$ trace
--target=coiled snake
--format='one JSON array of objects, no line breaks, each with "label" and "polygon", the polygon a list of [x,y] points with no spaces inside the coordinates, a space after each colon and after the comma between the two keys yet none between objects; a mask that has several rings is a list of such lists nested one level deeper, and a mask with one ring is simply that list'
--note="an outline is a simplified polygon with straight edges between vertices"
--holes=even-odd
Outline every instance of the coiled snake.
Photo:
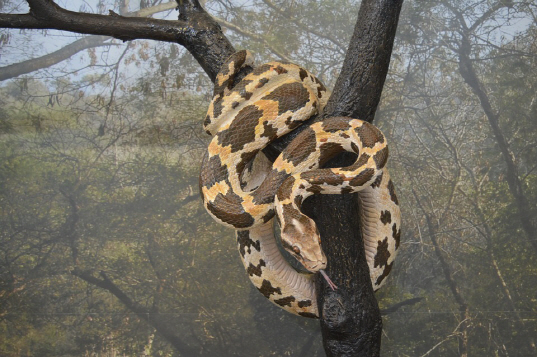
[{"label": "coiled snake", "polygon": [[[373,125],[360,120],[344,117],[333,117],[314,124],[303,130],[271,165],[260,151],[274,140],[290,132],[304,121],[322,110],[330,94],[321,82],[306,70],[294,64],[273,62],[257,66],[241,80],[235,83],[235,76],[246,66],[254,67],[251,54],[247,51],[238,51],[226,61],[216,78],[213,97],[204,124],[205,131],[213,136],[202,164],[200,178],[200,189],[206,209],[215,220],[237,230],[237,243],[242,260],[252,282],[264,296],[277,305],[292,313],[308,317],[318,317],[314,275],[300,273],[291,267],[278,249],[273,231],[273,218],[275,214],[281,225],[281,245],[312,273],[320,272],[331,282],[323,271],[327,264],[315,223],[300,211],[301,203],[311,194],[337,194],[359,192],[361,225],[372,284],[375,290],[383,284],[392,267],[400,239],[400,212],[393,184],[385,167],[388,155],[388,148],[384,135]],[[341,168],[318,168],[343,150],[357,154],[357,160],[350,166]]]}]

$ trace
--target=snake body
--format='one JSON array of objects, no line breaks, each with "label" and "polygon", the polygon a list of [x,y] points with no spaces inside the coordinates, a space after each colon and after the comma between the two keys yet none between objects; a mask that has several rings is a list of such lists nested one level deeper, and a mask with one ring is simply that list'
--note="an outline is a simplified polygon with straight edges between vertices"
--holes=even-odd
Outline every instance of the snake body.
[{"label": "snake body", "polygon": [[[327,264],[315,223],[300,211],[301,203],[311,194],[338,194],[359,192],[361,226],[373,288],[377,290],[383,284],[393,265],[400,238],[400,212],[394,186],[385,167],[388,156],[388,148],[384,135],[373,125],[361,120],[344,117],[327,118],[304,129],[271,164],[260,151],[273,141],[293,130],[305,120],[321,111],[328,99],[330,93],[318,79],[306,70],[294,64],[273,62],[254,67],[249,51],[240,51],[231,56],[224,64],[215,81],[214,95],[204,122],[205,131],[213,136],[202,164],[200,178],[200,189],[206,209],[216,221],[237,230],[237,243],[242,260],[251,281],[266,298],[287,311],[306,317],[318,317],[314,275],[299,273],[285,260],[277,246],[273,231],[273,216],[277,216],[281,229],[281,245],[312,273],[323,271]],[[319,168],[331,158],[345,150],[358,156],[351,166],[340,168]],[[236,76],[247,66],[254,69],[241,80],[236,80]]]}]

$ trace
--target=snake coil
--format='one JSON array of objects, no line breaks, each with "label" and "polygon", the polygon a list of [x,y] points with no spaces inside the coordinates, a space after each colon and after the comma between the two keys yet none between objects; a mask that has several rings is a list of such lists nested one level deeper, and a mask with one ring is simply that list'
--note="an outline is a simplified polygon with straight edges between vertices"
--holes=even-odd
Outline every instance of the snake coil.
[{"label": "snake coil", "polygon": [[[326,104],[330,93],[318,79],[306,70],[294,64],[273,62],[254,67],[251,54],[247,51],[238,51],[226,61],[216,78],[213,97],[204,122],[204,130],[213,136],[202,164],[200,178],[200,189],[206,210],[219,223],[235,228],[240,255],[251,281],[266,298],[287,311],[306,317],[318,317],[318,312],[313,274],[299,273],[285,260],[277,246],[273,231],[273,218],[276,214],[280,224],[282,246],[312,273],[323,271],[327,264],[315,223],[300,211],[301,203],[311,194],[330,194],[359,193],[361,226],[372,284],[375,290],[381,287],[392,267],[400,241],[400,211],[394,187],[385,166],[388,156],[386,139],[379,129],[367,122],[346,117],[331,117],[302,130],[272,164],[260,151],[273,141],[295,129],[304,121],[321,111]],[[343,150],[358,155],[353,165],[341,168],[319,168]],[[235,83],[236,75],[246,66],[254,69],[241,80]]]}]

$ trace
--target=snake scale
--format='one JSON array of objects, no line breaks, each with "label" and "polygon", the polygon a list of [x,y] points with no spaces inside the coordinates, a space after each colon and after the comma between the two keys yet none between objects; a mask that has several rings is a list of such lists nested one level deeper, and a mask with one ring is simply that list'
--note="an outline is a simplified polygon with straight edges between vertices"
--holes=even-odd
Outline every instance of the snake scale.
[{"label": "snake scale", "polygon": [[[213,136],[201,165],[200,188],[205,208],[216,221],[236,230],[238,248],[246,270],[252,282],[262,294],[275,304],[292,313],[307,317],[318,317],[314,275],[297,272],[285,259],[278,248],[273,228],[273,217],[276,216],[281,228],[281,245],[311,273],[321,272],[332,287],[337,288],[324,273],[327,260],[322,250],[320,237],[314,222],[300,211],[301,203],[311,194],[330,194],[359,193],[361,226],[372,284],[375,290],[381,287],[392,267],[400,241],[400,211],[394,186],[385,167],[388,156],[386,139],[379,129],[367,122],[346,117],[332,117],[311,125],[298,134],[274,162],[270,163],[261,150],[278,138],[298,127],[303,121],[320,112],[327,102],[330,93],[318,79],[306,70],[294,64],[273,62],[254,67],[251,53],[243,50],[234,54],[225,62],[216,78],[213,97],[204,122],[204,131]],[[331,158],[344,151],[355,153],[358,157],[351,166],[340,168],[320,168]],[[246,66],[254,69],[238,81],[236,76]]]}]

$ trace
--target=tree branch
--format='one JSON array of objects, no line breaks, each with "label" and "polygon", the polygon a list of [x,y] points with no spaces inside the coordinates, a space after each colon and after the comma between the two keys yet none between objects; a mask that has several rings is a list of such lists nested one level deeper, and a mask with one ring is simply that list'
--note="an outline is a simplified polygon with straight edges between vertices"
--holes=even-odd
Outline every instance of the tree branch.
[{"label": "tree branch", "polygon": [[[486,89],[478,77],[472,61],[470,57],[472,46],[469,38],[471,34],[471,29],[475,28],[475,24],[468,28],[459,11],[455,8],[449,8],[457,17],[463,30],[460,44],[457,53],[459,61],[459,72],[464,81],[467,83],[479,100],[484,113],[487,118],[495,139],[506,165],[506,176],[509,189],[511,194],[514,199],[517,206],[519,218],[527,239],[531,245],[535,252],[537,252],[537,229],[532,222],[532,210],[530,205],[524,192],[524,186],[519,176],[519,172],[515,157],[501,128],[499,122],[500,115],[494,110]],[[482,16],[478,21],[483,22],[484,20]],[[494,11],[488,11],[489,17]],[[497,5],[496,10],[502,6]]]},{"label": "tree branch", "polygon": [[417,298],[413,298],[402,301],[391,306],[385,309],[381,309],[381,315],[388,315],[395,312],[401,308],[401,307],[410,305],[414,305],[424,299],[423,297],[415,297]]},{"label": "tree branch", "polygon": [[151,39],[163,41],[174,42],[183,38],[188,30],[188,23],[183,21],[175,21],[121,16],[111,11],[109,15],[75,12],[64,9],[57,5],[53,1],[41,0],[28,0],[31,11],[27,14],[0,14],[0,27],[11,28],[42,29],[56,29],[85,34],[108,35],[125,41],[137,39]]},{"label": "tree branch", "polygon": [[[52,53],[36,58],[3,67],[0,67],[0,81],[9,79],[41,69],[49,67],[61,62],[69,58],[77,53],[90,48],[102,46],[110,46],[114,44],[110,43],[103,43],[113,37],[107,36],[97,36],[88,36],[78,40]],[[173,1],[171,2],[157,5],[141,9],[137,11],[122,14],[127,17],[146,17],[157,13],[176,8],[177,4]]]},{"label": "tree branch", "polygon": [[331,97],[325,109],[323,117],[334,116],[348,116],[372,122],[380,100],[390,61],[399,15],[403,0],[367,0],[362,2],[353,35],[342,68]]},{"label": "tree branch", "polygon": [[46,55],[3,67],[0,67],[0,81],[2,81],[35,71],[44,68],[46,68],[61,62],[69,58],[77,53],[90,48],[101,46],[112,46],[112,43],[103,43],[111,37],[105,36],[88,36],[74,42],[56,51]]},{"label": "tree branch", "polygon": [[181,1],[178,7],[180,12],[179,19],[174,21],[146,18],[121,16],[113,12],[107,15],[74,12],[61,8],[51,0],[27,0],[31,11],[27,14],[0,14],[0,27],[9,28],[44,29],[54,29],[86,34],[111,36],[126,41],[137,39],[149,39],[177,43],[188,49],[213,81],[224,60],[234,52],[234,48],[223,34],[219,25],[200,6],[198,0]]}]

